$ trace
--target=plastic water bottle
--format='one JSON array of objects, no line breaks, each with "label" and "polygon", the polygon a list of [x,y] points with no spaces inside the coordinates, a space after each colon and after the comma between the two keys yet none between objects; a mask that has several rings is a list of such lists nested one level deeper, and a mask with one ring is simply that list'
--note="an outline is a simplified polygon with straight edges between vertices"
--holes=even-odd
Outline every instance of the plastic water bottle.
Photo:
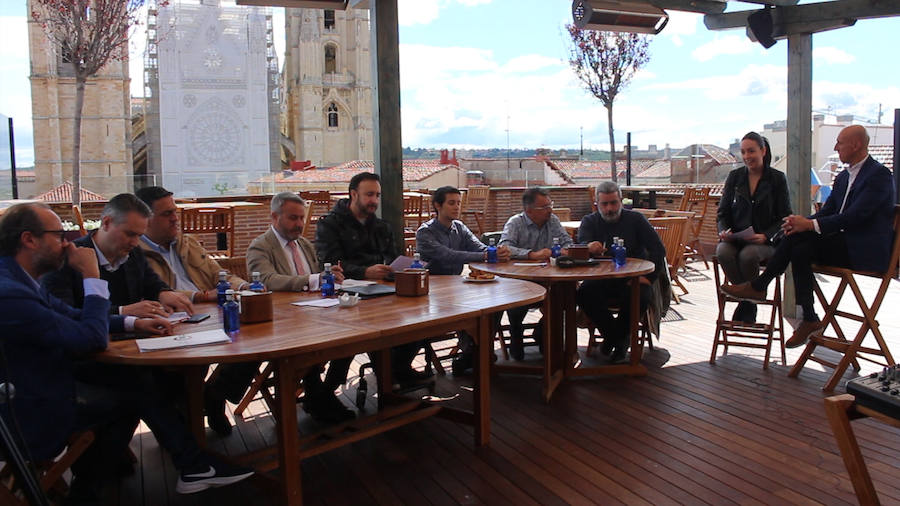
[{"label": "plastic water bottle", "polygon": [[223,311],[224,329],[226,333],[231,333],[239,330],[240,326],[240,318],[239,305],[234,299],[234,290],[228,289],[225,294],[226,300],[223,307]]},{"label": "plastic water bottle", "polygon": [[559,238],[554,238],[553,240],[553,244],[551,250],[551,257],[554,258],[558,258],[561,254],[561,248],[562,250],[560,243]]},{"label": "plastic water bottle", "polygon": [[330,267],[332,267],[330,263],[324,263],[324,271],[320,277],[320,286],[322,297],[330,297],[334,295],[335,291],[334,283],[335,283],[333,274]]},{"label": "plastic water bottle", "polygon": [[624,239],[618,239],[617,246],[614,252],[614,262],[617,267],[625,266],[627,259],[627,251],[624,245]]},{"label": "plastic water bottle", "polygon": [[227,280],[227,271],[221,270],[218,275],[219,279],[217,286],[217,302],[220,307],[224,307],[226,299],[226,291],[230,289],[231,287]]},{"label": "plastic water bottle", "polygon": [[419,253],[414,253],[413,260],[413,261],[410,265],[409,269],[424,269],[424,266],[421,261]]},{"label": "plastic water bottle", "polygon": [[498,263],[497,249],[494,238],[489,239],[489,245],[487,249],[487,263]]},{"label": "plastic water bottle", "polygon": [[254,271],[252,274],[252,281],[249,288],[252,291],[261,293],[266,291],[265,287],[261,281],[259,272]]}]

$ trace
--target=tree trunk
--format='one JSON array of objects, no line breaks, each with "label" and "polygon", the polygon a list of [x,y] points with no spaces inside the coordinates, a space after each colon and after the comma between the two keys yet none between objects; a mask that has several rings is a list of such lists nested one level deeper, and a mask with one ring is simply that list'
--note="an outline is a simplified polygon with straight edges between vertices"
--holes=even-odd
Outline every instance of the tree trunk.
[{"label": "tree trunk", "polygon": [[610,153],[611,169],[612,181],[617,182],[616,154],[614,137],[613,116],[613,106],[611,102],[609,105],[605,105],[608,112],[608,129],[610,145]]},{"label": "tree trunk", "polygon": [[74,120],[73,123],[74,127],[73,138],[72,182],[73,186],[72,197],[72,205],[80,205],[81,176],[80,167],[81,128],[86,78],[80,76],[76,73]]}]

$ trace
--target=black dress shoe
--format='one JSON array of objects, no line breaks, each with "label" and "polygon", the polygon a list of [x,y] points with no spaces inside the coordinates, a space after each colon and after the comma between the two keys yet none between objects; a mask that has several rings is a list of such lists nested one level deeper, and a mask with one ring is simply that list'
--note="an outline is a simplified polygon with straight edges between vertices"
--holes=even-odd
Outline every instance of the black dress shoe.
[{"label": "black dress shoe", "polygon": [[216,388],[207,386],[204,390],[204,407],[210,428],[221,437],[229,436],[232,431],[232,426],[225,414],[225,396],[219,392]]},{"label": "black dress shoe", "polygon": [[600,351],[603,356],[608,356],[613,352],[614,348],[614,344],[611,339],[607,339],[605,338],[602,343]]},{"label": "black dress shoe", "polygon": [[509,345],[508,350],[511,358],[516,361],[522,361],[524,358],[524,349],[521,335],[516,336],[511,336]]},{"label": "black dress shoe", "polygon": [[455,376],[460,376],[465,374],[472,369],[474,362],[474,352],[463,352],[456,356],[453,360],[451,365],[452,369],[452,374]]},{"label": "black dress shoe", "polygon": [[307,413],[317,422],[330,424],[343,422],[354,419],[356,416],[354,412],[343,405],[333,392],[319,392],[314,394],[307,394],[303,404],[303,409]]}]

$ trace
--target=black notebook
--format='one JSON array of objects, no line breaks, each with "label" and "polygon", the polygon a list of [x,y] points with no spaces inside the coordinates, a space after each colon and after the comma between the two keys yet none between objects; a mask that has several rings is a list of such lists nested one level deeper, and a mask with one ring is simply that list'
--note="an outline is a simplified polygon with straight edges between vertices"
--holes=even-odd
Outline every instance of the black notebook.
[{"label": "black notebook", "polygon": [[386,295],[394,294],[397,291],[393,285],[375,284],[371,285],[355,286],[342,288],[342,291],[347,293],[356,294],[363,299]]}]

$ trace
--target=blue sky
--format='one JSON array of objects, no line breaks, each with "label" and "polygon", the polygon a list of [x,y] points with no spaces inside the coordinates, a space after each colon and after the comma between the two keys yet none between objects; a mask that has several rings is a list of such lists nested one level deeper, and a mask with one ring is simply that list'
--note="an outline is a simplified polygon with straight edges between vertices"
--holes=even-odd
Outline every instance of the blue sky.
[{"label": "blue sky", "polygon": [[[508,127],[511,147],[579,147],[579,128],[583,127],[585,147],[608,148],[606,112],[599,101],[583,92],[566,63],[567,51],[563,25],[571,21],[570,0],[398,0],[400,9],[402,135],[404,147],[505,147]],[[711,32],[704,27],[700,15],[672,12],[668,26],[650,43],[651,61],[618,99],[613,110],[618,145],[631,130],[634,144],[644,149],[648,144],[682,146],[696,142],[725,145],[747,132],[786,117],[787,41],[780,41],[768,51],[748,40],[743,29]],[[859,21],[855,26],[814,35],[813,109],[876,119],[879,103],[885,112],[883,123],[892,122],[893,108],[900,108],[900,68],[893,53],[900,42],[900,18]],[[17,132],[17,156],[20,166],[32,163],[31,145],[30,98],[24,0],[0,4],[0,76],[0,113],[15,117]],[[140,94],[140,58],[132,58],[133,93]],[[138,33],[132,46],[133,53],[141,54],[144,34]],[[756,8],[753,4],[732,1],[730,10]],[[275,26],[281,28],[282,10],[274,8]],[[277,49],[283,48],[283,40],[276,40]]]}]

